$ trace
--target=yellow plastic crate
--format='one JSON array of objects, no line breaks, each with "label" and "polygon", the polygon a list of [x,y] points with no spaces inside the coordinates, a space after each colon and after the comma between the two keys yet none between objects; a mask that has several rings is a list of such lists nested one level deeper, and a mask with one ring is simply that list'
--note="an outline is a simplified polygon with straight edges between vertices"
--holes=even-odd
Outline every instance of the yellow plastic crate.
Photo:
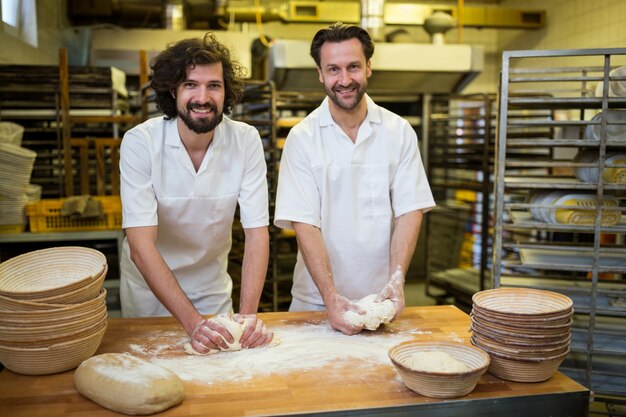
[{"label": "yellow plastic crate", "polygon": [[61,210],[65,199],[44,199],[34,203],[29,204],[24,208],[29,220],[31,232],[65,232],[99,230],[110,230],[121,229],[122,223],[122,214],[120,196],[94,196],[93,198],[102,203],[104,215],[99,219],[78,219],[68,216],[61,216]]},{"label": "yellow plastic crate", "polygon": [[0,234],[11,234],[9,233],[15,234],[24,232],[25,228],[25,224],[13,224],[11,225],[0,225]]}]

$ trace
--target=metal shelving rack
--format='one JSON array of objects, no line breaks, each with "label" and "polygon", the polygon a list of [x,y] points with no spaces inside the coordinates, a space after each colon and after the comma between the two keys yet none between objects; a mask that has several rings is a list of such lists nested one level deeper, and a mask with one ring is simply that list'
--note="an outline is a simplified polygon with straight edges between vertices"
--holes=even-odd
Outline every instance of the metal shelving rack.
[{"label": "metal shelving rack", "polygon": [[[234,120],[241,121],[255,127],[258,131],[263,143],[267,168],[267,174],[270,220],[269,232],[270,238],[270,249],[268,269],[266,279],[259,306],[259,311],[279,311],[279,292],[278,288],[276,251],[278,230],[273,224],[274,204],[276,195],[278,154],[276,147],[276,94],[273,82],[246,80],[245,85],[245,92],[241,101],[233,110],[231,116]],[[229,272],[233,279],[233,297],[239,297],[240,282],[244,245],[244,234],[240,223],[236,220],[233,225],[233,244],[229,257]],[[236,307],[239,300],[234,300]]]},{"label": "metal shelving rack", "polygon": [[[503,54],[496,154],[495,198],[495,226],[492,273],[495,286],[523,286],[557,291],[574,299],[575,316],[572,331],[571,352],[561,366],[561,370],[602,396],[626,397],[626,243],[626,183],[607,183],[604,178],[607,152],[626,152],[626,120],[618,123],[608,117],[609,112],[626,110],[626,97],[609,96],[609,82],[626,82],[626,77],[609,77],[612,68],[626,65],[626,48],[604,49],[536,51],[510,51]],[[544,190],[555,190],[575,194],[590,194],[593,202],[586,213],[593,213],[593,224],[567,224],[537,221],[531,215],[531,210],[581,209],[568,204],[554,205],[531,203],[531,194]],[[603,224],[602,216],[607,214],[609,208],[601,204],[607,196],[614,196],[620,204],[609,209],[621,211],[621,222],[611,225]],[[581,182],[574,173],[581,168],[598,169],[597,182]],[[596,162],[583,162],[575,158],[575,154],[583,149],[594,154]],[[597,141],[584,132],[589,128],[599,130]],[[534,134],[538,129],[548,129],[551,135]],[[546,112],[545,117],[529,116],[538,111]],[[606,132],[620,130],[625,134],[615,136]],[[624,169],[626,164],[618,164],[610,167]],[[595,88],[600,81],[602,86],[595,94]]]},{"label": "metal shelving rack", "polygon": [[490,287],[491,217],[493,202],[490,197],[493,181],[493,159],[495,135],[495,95],[476,94],[472,95],[436,95],[431,98],[428,111],[429,144],[428,149],[428,178],[438,206],[427,217],[427,260],[426,291],[428,295],[443,302],[452,297],[456,305],[466,310],[470,309],[472,294]]},{"label": "metal shelving rack", "polygon": [[[126,121],[133,119],[114,115],[128,111],[128,103],[113,90],[111,68],[22,65],[0,65],[0,77],[4,81],[0,89],[0,119],[14,122],[25,126],[25,132],[21,146],[38,152],[33,170],[31,182],[42,186],[42,196],[47,199],[84,193],[104,194],[102,182],[107,181],[107,194],[111,193],[111,162],[110,148],[90,146],[89,142],[100,143],[103,138],[110,138],[121,135],[119,119]],[[68,183],[75,192],[68,193]],[[99,154],[99,150],[106,150],[107,154]],[[65,141],[70,146],[67,150],[64,146]],[[65,83],[60,82],[65,77]]]},{"label": "metal shelving rack", "polygon": [[[322,92],[277,91],[276,102],[276,120],[275,120],[277,139],[275,151],[277,160],[275,174],[278,179],[279,163],[286,138],[291,128],[319,106],[325,96]],[[292,300],[291,290],[298,249],[295,232],[276,228],[276,256],[274,261],[276,268],[276,300],[279,311],[287,311]],[[275,202],[272,200],[272,207]]]}]

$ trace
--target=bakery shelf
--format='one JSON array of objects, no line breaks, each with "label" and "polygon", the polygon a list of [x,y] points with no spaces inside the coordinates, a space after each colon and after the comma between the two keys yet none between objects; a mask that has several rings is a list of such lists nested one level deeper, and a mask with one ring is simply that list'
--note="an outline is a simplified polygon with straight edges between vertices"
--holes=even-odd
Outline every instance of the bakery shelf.
[{"label": "bakery shelf", "polygon": [[495,95],[477,95],[436,95],[430,99],[428,113],[428,177],[437,205],[426,217],[427,274],[426,285],[427,294],[443,302],[451,298],[458,307],[468,311],[474,293],[490,286],[489,270],[490,262],[492,200],[489,196],[492,188],[492,179],[495,132]]},{"label": "bakery shelf", "polygon": [[[574,301],[575,321],[573,332],[572,352],[561,369],[599,394],[626,396],[626,380],[610,368],[626,370],[624,358],[626,334],[626,184],[611,174],[605,178],[608,152],[626,153],[626,125],[621,117],[626,108],[626,97],[609,96],[608,91],[626,80],[610,75],[614,68],[626,66],[626,48],[544,51],[507,51],[503,55],[499,100],[495,187],[493,286],[544,288],[567,295]],[[581,196],[587,205],[577,206],[541,196],[535,194],[543,191]],[[545,209],[549,213],[577,211],[578,218],[547,216]],[[582,182],[589,170],[597,173],[595,182]],[[593,162],[578,158],[582,151],[595,155]],[[617,206],[602,206],[608,197],[617,202]],[[531,117],[549,111],[552,117]],[[547,130],[547,135],[537,134],[542,129]],[[610,168],[623,169],[622,164]],[[589,221],[590,212],[595,221]]]},{"label": "bakery shelf", "polygon": [[[274,211],[273,205],[276,193],[278,157],[276,150],[276,92],[273,82],[251,81],[244,82],[245,93],[241,101],[233,109],[232,118],[254,126],[258,131],[264,146],[267,171],[268,192],[270,204],[270,224],[272,224]],[[269,263],[266,278],[259,305],[259,311],[278,311],[281,306],[280,298],[282,293],[279,287],[277,257],[277,247],[278,231],[274,226],[269,227],[270,246]],[[237,233],[233,233],[233,244],[229,257],[229,270],[234,283],[233,299],[234,305],[238,305],[239,290],[241,278],[241,265],[243,260],[244,244],[244,234],[239,221],[235,220],[233,227]]]}]

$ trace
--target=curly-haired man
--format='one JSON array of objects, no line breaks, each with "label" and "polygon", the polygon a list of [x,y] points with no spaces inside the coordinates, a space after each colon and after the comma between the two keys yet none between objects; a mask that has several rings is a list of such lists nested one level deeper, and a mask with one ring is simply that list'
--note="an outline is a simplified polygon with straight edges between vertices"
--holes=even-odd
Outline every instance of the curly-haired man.
[{"label": "curly-haired man", "polygon": [[264,152],[258,132],[253,127],[226,117],[243,94],[242,66],[231,58],[229,50],[208,33],[201,39],[186,39],[169,46],[151,62],[151,87],[155,90],[157,106],[165,115],[150,119],[128,131],[122,142],[120,163],[123,224],[126,234],[121,262],[121,299],[123,316],[130,317],[174,315],[191,338],[192,347],[201,354],[211,349],[227,348],[221,335],[231,343],[234,339],[225,328],[203,318],[203,314],[228,313],[232,311],[232,281],[227,272],[227,260],[231,245],[231,229],[237,203],[245,235],[245,245],[238,321],[250,323],[240,340],[244,348],[267,344],[273,337],[256,315],[268,263],[268,198]]}]

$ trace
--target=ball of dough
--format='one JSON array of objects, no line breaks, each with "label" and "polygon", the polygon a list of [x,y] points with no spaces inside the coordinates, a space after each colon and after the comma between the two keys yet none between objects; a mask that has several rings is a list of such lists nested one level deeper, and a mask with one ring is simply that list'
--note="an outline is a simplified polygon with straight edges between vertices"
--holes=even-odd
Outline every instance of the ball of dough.
[{"label": "ball of dough", "polygon": [[177,375],[166,369],[130,355],[109,353],[96,356],[86,360],[76,369],[74,376],[74,383],[77,390],[85,397],[106,408],[126,414],[135,415],[145,415],[159,412],[178,404],[183,400],[184,394],[183,384]]},{"label": "ball of dough", "polygon": [[472,369],[463,362],[455,358],[447,352],[439,351],[421,351],[415,353],[407,358],[402,363],[409,368],[414,370],[421,371],[447,373],[459,373],[468,372]]},{"label": "ball of dough", "polygon": [[[214,317],[208,320],[218,324],[226,328],[226,330],[230,333],[234,340],[230,344],[223,336],[219,335],[228,347],[224,351],[238,351],[243,349],[241,342],[241,337],[252,321],[249,319],[245,319],[243,325],[234,320],[232,316],[222,314]],[[205,353],[200,353],[195,350],[190,343],[185,343],[184,348],[185,352],[191,355],[206,355],[216,353],[221,351],[221,349],[211,349]],[[280,341],[275,335],[271,342],[265,346],[275,346],[281,343]]]},{"label": "ball of dough", "polygon": [[369,330],[376,330],[380,325],[389,323],[396,313],[396,309],[393,303],[388,299],[381,302],[375,302],[377,295],[373,294],[367,296],[356,302],[365,312],[365,315],[360,315],[352,311],[346,311],[344,314],[344,319],[349,323],[356,326],[361,326]]}]

